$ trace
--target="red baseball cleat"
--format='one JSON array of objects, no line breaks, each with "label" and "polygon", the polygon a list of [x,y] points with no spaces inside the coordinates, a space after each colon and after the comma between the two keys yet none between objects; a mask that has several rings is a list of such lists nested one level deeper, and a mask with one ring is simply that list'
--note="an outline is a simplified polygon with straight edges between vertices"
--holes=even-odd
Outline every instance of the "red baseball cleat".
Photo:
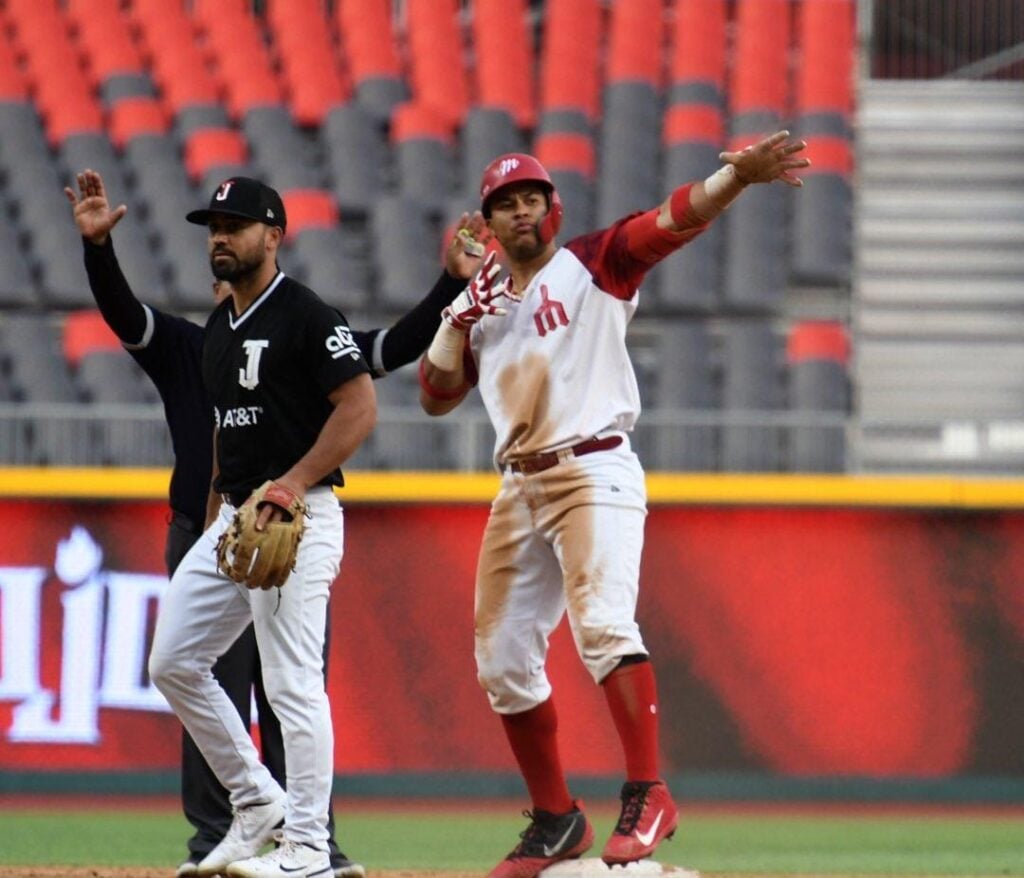
[{"label": "red baseball cleat", "polygon": [[558,815],[538,809],[532,812],[525,811],[523,815],[531,819],[530,825],[521,833],[519,845],[489,873],[488,878],[535,878],[542,870],[559,861],[577,858],[590,848],[594,839],[593,828],[576,802],[573,811]]},{"label": "red baseball cleat", "polygon": [[672,838],[678,823],[678,810],[664,781],[650,782],[626,782],[621,791],[622,809],[619,820],[602,853],[602,859],[607,865],[624,864],[650,856],[664,838]]}]

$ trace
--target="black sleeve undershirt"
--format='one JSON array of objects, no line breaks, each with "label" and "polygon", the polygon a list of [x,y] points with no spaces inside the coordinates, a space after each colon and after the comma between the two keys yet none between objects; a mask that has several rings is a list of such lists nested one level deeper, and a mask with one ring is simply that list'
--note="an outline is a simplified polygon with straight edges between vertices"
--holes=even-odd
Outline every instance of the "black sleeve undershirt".
[{"label": "black sleeve undershirt", "polygon": [[139,344],[143,338],[147,323],[145,310],[142,304],[134,295],[120,267],[114,251],[112,239],[108,234],[107,241],[102,245],[96,245],[83,238],[85,266],[91,290],[103,318],[122,342],[131,345]]},{"label": "black sleeve undershirt", "polygon": [[440,324],[442,311],[466,286],[469,281],[454,277],[444,271],[428,294],[407,313],[388,329],[383,341],[381,359],[385,370],[390,372],[418,359],[429,345]]}]

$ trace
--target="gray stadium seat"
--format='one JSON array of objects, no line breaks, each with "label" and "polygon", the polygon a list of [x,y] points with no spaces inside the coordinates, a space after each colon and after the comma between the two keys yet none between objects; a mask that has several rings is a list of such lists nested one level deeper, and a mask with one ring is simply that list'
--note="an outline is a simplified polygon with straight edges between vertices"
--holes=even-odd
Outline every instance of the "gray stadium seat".
[{"label": "gray stadium seat", "polygon": [[461,190],[474,200],[478,200],[480,180],[484,168],[496,157],[504,153],[525,151],[525,140],[511,114],[503,109],[482,107],[472,107],[468,112],[461,133]]},{"label": "gray stadium seat", "polygon": [[324,300],[338,308],[351,320],[353,315],[365,309],[369,301],[371,268],[368,251],[341,228],[308,228],[299,233],[289,246],[288,264],[295,264],[299,269],[294,275],[321,296]]},{"label": "gray stadium seat", "polygon": [[333,108],[327,115],[319,133],[331,187],[340,205],[343,222],[352,217],[363,218],[368,215],[374,202],[383,190],[390,171],[391,152],[386,138],[368,110],[359,104],[354,102]]},{"label": "gray stadium seat", "polygon": [[660,176],[658,172],[661,144],[661,114],[660,97],[652,87],[644,83],[622,82],[605,87],[600,147],[601,173],[598,181],[596,222],[601,227],[607,227],[621,217],[638,210],[647,210],[662,201]]},{"label": "gray stadium seat", "polygon": [[195,104],[184,107],[178,112],[174,120],[174,132],[180,144],[186,143],[191,134],[197,130],[209,128],[230,128],[231,124],[228,114],[224,106],[219,104]]},{"label": "gray stadium seat", "polygon": [[[697,238],[664,260],[650,275],[651,285],[657,292],[659,309],[669,312],[686,312],[715,313],[721,300],[724,235],[723,221],[719,219]],[[690,181],[705,179],[718,165],[718,147],[703,143],[687,142],[665,148],[660,197],[662,199],[679,186]]]},{"label": "gray stadium seat", "polygon": [[409,99],[409,91],[403,79],[396,77],[381,76],[383,77],[366,77],[356,84],[356,100],[377,123],[382,125],[387,123],[395,107]]},{"label": "gray stadium seat", "polygon": [[798,198],[793,199],[792,254],[792,271],[794,280],[805,283],[835,286],[847,283],[850,279],[851,261],[852,192],[849,181],[838,174],[813,174],[803,175],[803,185]]},{"label": "gray stadium seat", "polygon": [[722,432],[722,469],[726,471],[753,472],[776,472],[782,467],[781,428],[773,426],[753,426],[745,421],[758,413],[773,412],[781,408],[783,401],[781,373],[781,346],[768,320],[750,319],[728,327],[724,340],[722,406],[727,417]]},{"label": "gray stadium seat", "polygon": [[256,176],[281,192],[291,189],[323,188],[325,179],[315,142],[306,136],[295,124],[289,111],[283,106],[261,106],[250,109],[241,119],[241,128],[248,142],[252,162],[258,168]]},{"label": "gray stadium seat", "polygon": [[440,265],[440,241],[438,233],[418,203],[401,196],[387,196],[380,199],[375,207],[372,218],[372,249],[378,273],[378,305],[393,309],[404,310],[421,299],[438,272]]},{"label": "gray stadium seat", "polygon": [[37,304],[36,284],[32,274],[32,267],[25,255],[23,242],[17,227],[4,216],[0,225],[0,265],[4,266],[0,279],[0,307],[23,307]]},{"label": "gray stadium seat", "polygon": [[393,146],[399,189],[402,196],[419,203],[421,208],[440,218],[446,201],[450,196],[455,183],[453,150],[442,140],[425,136],[404,138]]},{"label": "gray stadium seat", "polygon": [[558,240],[563,243],[579,235],[592,231],[597,228],[594,218],[595,210],[595,196],[593,184],[587,177],[577,171],[550,169],[549,172],[564,206],[564,217]]},{"label": "gray stadium seat", "polygon": [[137,97],[157,97],[157,89],[150,76],[146,73],[122,73],[110,76],[100,83],[99,90],[101,99],[106,107],[109,108],[118,101],[124,98]]}]

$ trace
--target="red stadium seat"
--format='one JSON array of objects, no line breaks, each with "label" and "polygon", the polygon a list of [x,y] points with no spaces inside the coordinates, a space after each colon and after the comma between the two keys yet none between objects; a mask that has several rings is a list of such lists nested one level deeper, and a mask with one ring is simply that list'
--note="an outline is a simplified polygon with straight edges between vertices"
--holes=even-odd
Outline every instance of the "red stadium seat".
[{"label": "red stadium seat", "polygon": [[589,179],[593,179],[596,169],[596,161],[594,145],[590,138],[579,134],[557,133],[539,135],[534,146],[537,159],[550,171],[574,171]]},{"label": "red stadium seat", "polygon": [[77,367],[82,358],[91,352],[98,351],[123,350],[123,346],[113,331],[107,324],[98,310],[82,310],[69,313],[63,324],[62,346],[65,360],[73,367]]},{"label": "red stadium seat", "polygon": [[206,38],[208,56],[217,68],[227,107],[233,118],[240,119],[250,108],[283,103],[283,91],[258,24],[246,0],[197,0],[193,8],[196,22]]},{"label": "red stadium seat", "polygon": [[433,107],[457,126],[462,123],[469,105],[469,91],[459,19],[459,0],[407,0],[407,41],[410,64],[410,79],[414,100]]},{"label": "red stadium seat", "polygon": [[337,0],[334,9],[334,18],[345,57],[353,80],[358,82],[368,77],[401,77],[402,67],[392,25],[390,0]]},{"label": "red stadium seat", "polygon": [[168,131],[169,121],[167,112],[163,104],[157,99],[145,97],[133,97],[120,100],[109,111],[108,128],[112,142],[119,149],[123,149],[126,143],[136,136],[143,134],[163,134]]},{"label": "red stadium seat", "polygon": [[185,144],[184,162],[188,173],[192,180],[198,182],[210,168],[220,165],[242,165],[248,160],[248,146],[243,136],[237,130],[222,128],[207,128],[197,130],[191,134]]},{"label": "red stadium seat", "polygon": [[698,104],[677,104],[670,107],[666,115],[663,130],[663,143],[667,146],[687,142],[703,142],[718,146],[724,142],[724,123],[722,113],[717,107]]},{"label": "red stadium seat", "polygon": [[664,82],[663,62],[664,54],[662,50],[664,31],[663,0],[631,0],[627,3],[612,4],[606,79],[608,83],[624,81],[644,82],[659,90]]},{"label": "red stadium seat", "polygon": [[796,82],[796,98],[797,110],[800,114],[829,112],[847,116],[852,109],[855,48],[855,4],[849,0],[804,0],[800,7],[799,30],[800,58]]},{"label": "red stadium seat", "polygon": [[67,13],[77,37],[77,42],[87,61],[94,86],[112,75],[126,73],[140,73],[144,69],[141,54],[132,36],[127,18],[122,11],[119,0],[68,0]]},{"label": "red stadium seat", "polygon": [[541,62],[540,107],[542,111],[571,109],[581,111],[589,120],[595,120],[600,114],[600,59],[603,46],[603,14],[599,0],[552,0],[547,4],[544,25],[545,29]]},{"label": "red stadium seat", "polygon": [[527,0],[478,0],[473,5],[472,31],[474,44],[477,102],[479,106],[505,110],[511,114],[520,128],[532,128],[536,122],[533,52]]},{"label": "red stadium seat", "polygon": [[288,190],[281,193],[287,217],[287,235],[292,239],[306,228],[332,228],[338,225],[340,218],[340,212],[336,199],[329,191],[315,189],[305,189],[301,190]]},{"label": "red stadium seat", "polygon": [[438,111],[435,107],[412,101],[400,105],[393,114],[390,132],[392,141],[396,143],[412,139],[422,138],[439,140],[449,145],[453,142],[453,127],[448,117]]},{"label": "red stadium seat", "polygon": [[4,30],[0,28],[0,101],[23,100],[28,96],[28,84],[25,76],[19,66],[15,50]]},{"label": "red stadium seat", "polygon": [[726,66],[726,30],[727,20],[725,0],[677,0],[671,42],[670,82],[676,83],[706,82],[721,90],[724,79]]},{"label": "red stadium seat", "polygon": [[102,113],[98,103],[93,99],[87,99],[82,95],[61,103],[53,105],[44,115],[46,134],[52,146],[59,146],[69,135],[85,133],[104,133]]},{"label": "red stadium seat", "polygon": [[267,6],[267,20],[273,36],[275,50],[281,64],[283,80],[292,116],[299,124],[312,127],[319,126],[330,109],[346,101],[350,95],[349,83],[342,75],[319,0],[279,0]]},{"label": "red stadium seat", "polygon": [[738,8],[738,21],[734,60],[733,79],[730,94],[733,117],[746,113],[772,113],[784,118],[789,111],[789,91],[788,60],[790,48],[790,0],[740,0]]}]

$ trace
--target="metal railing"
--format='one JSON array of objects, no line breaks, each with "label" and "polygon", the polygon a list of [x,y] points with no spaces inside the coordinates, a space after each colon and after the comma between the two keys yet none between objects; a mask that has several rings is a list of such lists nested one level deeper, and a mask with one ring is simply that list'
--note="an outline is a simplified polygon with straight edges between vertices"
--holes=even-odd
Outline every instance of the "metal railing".
[{"label": "metal railing", "polygon": [[[793,411],[652,410],[644,412],[632,437],[633,445],[648,470],[677,471],[843,471],[849,468],[845,457],[850,423],[847,415]],[[174,459],[161,405],[49,405],[0,403],[0,466],[170,466]],[[486,471],[492,468],[494,432],[482,408],[460,409],[441,419],[427,418],[418,407],[380,407],[376,429],[348,465],[352,469]],[[809,467],[798,464],[799,448],[818,447],[830,464]]]}]

